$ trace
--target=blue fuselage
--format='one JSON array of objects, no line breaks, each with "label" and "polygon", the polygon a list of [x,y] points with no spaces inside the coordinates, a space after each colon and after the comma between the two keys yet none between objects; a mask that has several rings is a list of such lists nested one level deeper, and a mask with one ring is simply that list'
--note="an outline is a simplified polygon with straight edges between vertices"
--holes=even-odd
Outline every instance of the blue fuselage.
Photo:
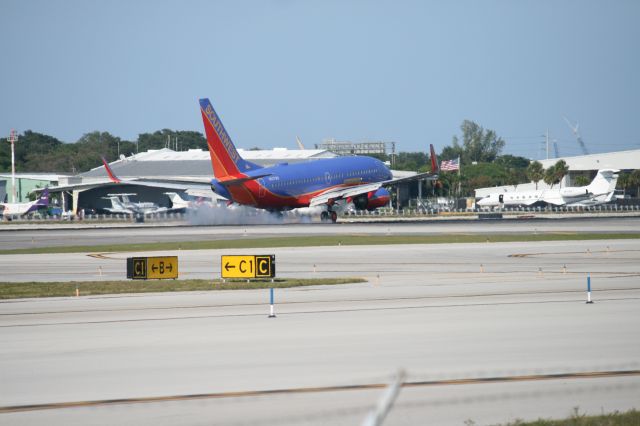
[{"label": "blue fuselage", "polygon": [[243,204],[251,204],[257,207],[266,208],[291,208],[308,206],[311,198],[330,189],[391,180],[392,174],[385,164],[375,158],[362,156],[353,156],[316,160],[302,163],[290,164],[279,164],[275,166],[255,169],[242,173],[249,178],[259,176],[264,176],[257,179],[248,180],[239,185],[223,186],[217,179],[213,179],[211,184],[214,191],[228,199]]}]

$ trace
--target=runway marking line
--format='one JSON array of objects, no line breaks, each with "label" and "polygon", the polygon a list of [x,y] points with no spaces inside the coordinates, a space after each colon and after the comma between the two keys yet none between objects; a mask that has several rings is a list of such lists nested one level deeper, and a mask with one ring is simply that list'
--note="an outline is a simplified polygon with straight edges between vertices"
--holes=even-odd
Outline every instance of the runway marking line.
[{"label": "runway marking line", "polygon": [[97,258],[95,259],[114,260],[123,260],[120,258],[110,257],[107,255],[117,254],[115,253],[110,252],[107,252],[103,253],[93,253],[87,254],[88,257]]},{"label": "runway marking line", "polygon": [[509,254],[508,257],[523,258],[531,256],[554,255],[560,255],[579,254],[584,255],[600,253],[604,253],[609,254],[627,252],[639,252],[640,250],[635,250],[628,249],[630,250],[599,250],[587,252],[583,251],[563,252],[549,252],[529,253],[525,253]]},{"label": "runway marking line", "polygon": [[[306,311],[297,311],[281,312],[281,315],[309,315],[335,313],[333,314],[374,311],[393,311],[415,309],[469,308],[469,307],[523,305],[532,304],[548,304],[575,303],[582,300],[575,300],[520,301],[513,302],[476,303],[464,304],[432,305],[403,306],[397,307],[374,307],[343,309],[333,309]],[[0,329],[9,328],[18,328],[37,327],[60,326],[87,324],[106,324],[131,323],[157,321],[175,321],[242,317],[263,316],[263,313],[241,313],[237,314],[218,314],[176,317],[154,318],[144,318],[94,321],[60,322],[0,325]],[[614,298],[599,298],[600,301],[631,301],[640,300],[640,297]]]},{"label": "runway marking line", "polygon": [[[549,290],[516,292],[504,292],[461,294],[429,295],[406,297],[390,297],[384,298],[380,297],[340,299],[334,300],[330,299],[311,301],[296,301],[292,300],[280,302],[280,305],[299,305],[308,304],[345,303],[387,302],[400,301],[433,300],[442,299],[478,298],[485,297],[520,296],[584,293],[584,290],[576,290],[568,289],[566,290]],[[61,314],[80,313],[158,311],[188,309],[236,308],[243,307],[251,307],[264,306],[264,302],[257,302],[253,303],[241,303],[237,304],[229,303],[212,304],[190,305],[180,305],[133,308],[103,308],[61,310],[57,311],[19,312],[0,313],[0,317],[31,315],[42,315]],[[621,287],[617,288],[610,288],[598,290],[599,295],[605,292],[630,291],[639,291],[640,287]],[[0,301],[0,304],[5,303],[15,303],[13,299]],[[306,289],[302,289],[298,291],[309,291]]]},{"label": "runway marking line", "polygon": [[[380,389],[388,387],[388,383],[372,383],[368,384],[275,389],[265,390],[240,391],[161,396],[155,397],[144,397],[83,401],[18,405],[0,407],[0,414],[32,411],[119,405],[182,401],[205,399],[237,398],[284,394],[318,393],[363,390]],[[618,370],[616,371],[604,371],[565,373],[489,377],[481,378],[469,378],[423,381],[403,382],[402,387],[429,387],[459,385],[468,385],[494,383],[541,381],[571,379],[609,378],[613,377],[640,376],[640,370]]]}]

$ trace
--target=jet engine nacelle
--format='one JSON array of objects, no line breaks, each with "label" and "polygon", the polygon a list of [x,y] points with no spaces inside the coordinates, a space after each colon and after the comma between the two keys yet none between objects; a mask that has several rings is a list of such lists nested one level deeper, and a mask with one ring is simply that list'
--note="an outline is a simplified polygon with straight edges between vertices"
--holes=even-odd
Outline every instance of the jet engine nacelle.
[{"label": "jet engine nacelle", "polygon": [[388,204],[390,199],[390,194],[384,187],[379,189],[365,194],[361,194],[357,196],[352,198],[353,206],[358,210],[367,210],[371,211],[377,208],[382,207]]},{"label": "jet engine nacelle", "polygon": [[589,195],[588,189],[584,188],[561,188],[560,191],[560,195],[564,197],[577,197],[582,196]]},{"label": "jet engine nacelle", "polygon": [[231,199],[228,189],[215,180],[211,180],[211,190],[215,193],[222,196],[223,197],[229,199]]}]

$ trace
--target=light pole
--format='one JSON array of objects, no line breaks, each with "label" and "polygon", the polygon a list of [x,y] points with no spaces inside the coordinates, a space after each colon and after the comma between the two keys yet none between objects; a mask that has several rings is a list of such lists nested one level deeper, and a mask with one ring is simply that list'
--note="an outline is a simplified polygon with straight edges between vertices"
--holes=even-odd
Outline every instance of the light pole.
[{"label": "light pole", "polygon": [[14,145],[16,141],[17,143],[18,137],[17,132],[12,128],[8,142],[11,143],[11,151],[12,173],[12,203],[16,203],[16,193],[15,172],[15,152]]}]

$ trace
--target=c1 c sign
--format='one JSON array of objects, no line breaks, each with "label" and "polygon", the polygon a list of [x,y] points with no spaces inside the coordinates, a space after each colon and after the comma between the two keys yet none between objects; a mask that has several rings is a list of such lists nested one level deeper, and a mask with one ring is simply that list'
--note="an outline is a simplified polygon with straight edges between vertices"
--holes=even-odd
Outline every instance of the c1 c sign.
[{"label": "c1 c sign", "polygon": [[221,278],[275,278],[275,255],[223,255],[221,258]]},{"label": "c1 c sign", "polygon": [[178,276],[178,256],[165,256],[163,257],[139,257],[127,258],[127,278],[132,279],[176,279]]}]

